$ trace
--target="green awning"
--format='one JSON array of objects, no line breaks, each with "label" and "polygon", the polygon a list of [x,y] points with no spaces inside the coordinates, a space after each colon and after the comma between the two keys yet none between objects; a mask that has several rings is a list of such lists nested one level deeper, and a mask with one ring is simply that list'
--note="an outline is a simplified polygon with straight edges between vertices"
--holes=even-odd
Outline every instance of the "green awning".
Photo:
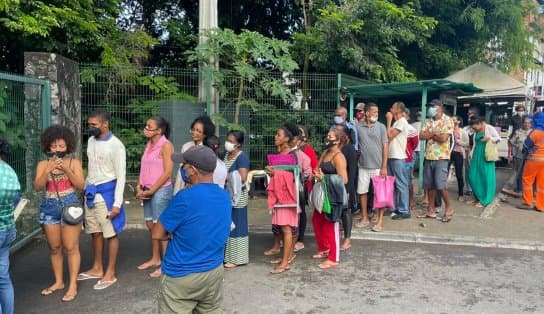
[{"label": "green awning", "polygon": [[442,79],[437,79],[435,80],[424,80],[412,82],[374,84],[370,84],[343,86],[345,89],[348,95],[358,96],[360,97],[369,98],[396,97],[406,95],[412,95],[421,94],[424,89],[429,93],[447,91],[459,91],[460,94],[470,94],[483,92],[483,90],[475,86],[471,83],[458,83]]}]

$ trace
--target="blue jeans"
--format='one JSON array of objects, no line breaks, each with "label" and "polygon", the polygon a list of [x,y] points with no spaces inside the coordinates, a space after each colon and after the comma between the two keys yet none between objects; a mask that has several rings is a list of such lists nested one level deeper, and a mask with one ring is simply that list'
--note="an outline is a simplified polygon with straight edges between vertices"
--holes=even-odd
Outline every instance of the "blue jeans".
[{"label": "blue jeans", "polygon": [[389,175],[395,176],[395,191],[394,195],[395,207],[396,211],[403,214],[409,214],[409,179],[408,172],[406,169],[406,164],[404,159],[388,159]]},{"label": "blue jeans", "polygon": [[145,221],[153,221],[153,223],[157,223],[159,217],[168,205],[172,197],[173,187],[172,184],[165,187],[159,188],[153,195],[151,199],[143,201],[144,213],[144,217]]},{"label": "blue jeans", "polygon": [[10,243],[15,239],[16,233],[15,227],[6,231],[0,231],[0,313],[5,314],[14,314],[14,291],[11,279],[9,275],[9,253]]}]

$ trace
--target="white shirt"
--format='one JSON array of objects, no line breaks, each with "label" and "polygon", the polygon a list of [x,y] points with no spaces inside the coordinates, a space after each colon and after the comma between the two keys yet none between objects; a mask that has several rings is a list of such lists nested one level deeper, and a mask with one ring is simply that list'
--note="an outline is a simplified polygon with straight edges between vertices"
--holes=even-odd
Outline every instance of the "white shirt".
[{"label": "white shirt", "polygon": [[389,153],[388,158],[399,159],[407,159],[406,149],[409,125],[407,121],[404,117],[400,117],[402,118],[397,119],[391,127],[400,131],[389,143]]},{"label": "white shirt", "polygon": [[[411,125],[417,132],[419,134],[421,130],[421,121],[415,121],[417,122],[413,122]],[[419,152],[420,150],[420,146],[422,145],[418,145],[414,152]],[[421,140],[420,138],[420,142],[421,144]]]},{"label": "white shirt", "polygon": [[226,179],[227,181],[228,170],[225,165],[225,164],[221,159],[217,158],[216,167],[213,174],[213,182],[223,188],[225,187]]},{"label": "white shirt", "polygon": [[[87,152],[88,162],[88,175],[86,179],[86,185],[92,184],[97,185],[117,179],[115,191],[115,196],[113,206],[121,208],[123,201],[123,196],[126,179],[126,152],[123,143],[111,133],[104,139],[98,140],[91,136],[88,140]],[[98,202],[105,201],[100,194],[96,194],[94,201]]]}]

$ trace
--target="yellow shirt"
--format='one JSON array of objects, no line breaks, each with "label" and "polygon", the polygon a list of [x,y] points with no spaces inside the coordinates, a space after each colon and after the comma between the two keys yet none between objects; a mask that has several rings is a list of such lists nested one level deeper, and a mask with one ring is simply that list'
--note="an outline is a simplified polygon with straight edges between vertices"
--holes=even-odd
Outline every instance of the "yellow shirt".
[{"label": "yellow shirt", "polygon": [[[425,159],[430,160],[450,160],[451,148],[450,139],[442,143],[439,143],[431,139],[426,141]],[[452,136],[454,128],[452,120],[446,115],[442,113],[442,117],[438,120],[428,119],[425,126],[422,130],[432,133],[448,134]]]}]

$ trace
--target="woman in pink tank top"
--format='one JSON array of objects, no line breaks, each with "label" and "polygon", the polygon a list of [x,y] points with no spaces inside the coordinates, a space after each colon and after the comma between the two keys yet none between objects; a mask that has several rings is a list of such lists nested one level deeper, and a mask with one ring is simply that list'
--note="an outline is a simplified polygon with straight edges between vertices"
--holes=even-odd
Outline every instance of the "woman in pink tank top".
[{"label": "woman in pink tank top", "polygon": [[[155,116],[148,119],[144,128],[144,135],[148,140],[143,154],[141,160],[140,174],[136,190],[137,198],[142,199],[144,210],[144,218],[151,235],[151,230],[158,220],[160,215],[167,206],[172,196],[172,185],[171,178],[173,167],[171,156],[173,152],[173,145],[168,139],[170,131],[169,123],[163,118],[159,116]],[[152,240],[152,255],[150,259],[138,266],[138,269],[143,270],[150,268],[157,267],[150,275],[152,277],[157,277],[161,275],[161,257],[164,253],[167,245],[167,241]]]}]

